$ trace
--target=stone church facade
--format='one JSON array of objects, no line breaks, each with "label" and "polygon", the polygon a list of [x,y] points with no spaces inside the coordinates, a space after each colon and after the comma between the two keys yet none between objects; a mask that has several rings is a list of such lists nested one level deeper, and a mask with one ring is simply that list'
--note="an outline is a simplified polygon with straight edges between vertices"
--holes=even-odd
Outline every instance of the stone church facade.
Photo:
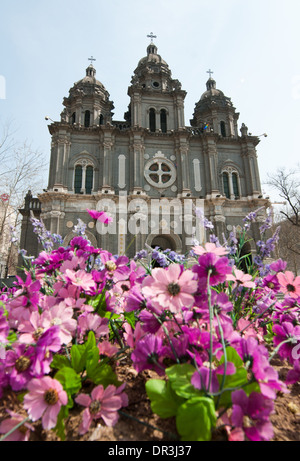
[{"label": "stone church facade", "polygon": [[[233,226],[242,226],[244,216],[262,206],[266,206],[268,201],[262,197],[256,149],[260,137],[250,135],[244,123],[238,128],[239,115],[229,97],[216,87],[216,82],[210,75],[205,90],[195,105],[194,113],[189,125],[185,123],[184,104],[186,93],[179,81],[173,78],[169,66],[158,53],[157,47],[151,40],[145,57],[140,60],[133,74],[128,91],[130,103],[122,121],[113,120],[113,103],[107,90],[97,78],[93,63],[88,66],[85,77],[75,83],[63,101],[63,109],[60,121],[52,122],[49,126],[51,137],[51,152],[48,187],[39,197],[39,205],[35,204],[35,216],[42,218],[47,229],[62,236],[66,245],[74,235],[73,230],[79,219],[86,224],[86,232],[92,244],[105,249],[114,254],[126,254],[131,257],[146,246],[168,248],[183,253],[190,250],[194,236],[202,243],[206,238],[194,212],[195,206],[202,209],[205,215],[214,225],[218,236],[227,235]],[[27,209],[22,210],[23,218],[21,244],[30,241],[30,250],[34,253],[34,245],[30,239],[29,220],[30,200],[27,196]],[[109,225],[96,224],[86,211],[88,209],[107,210],[115,220]],[[259,231],[254,226],[254,234]]]}]

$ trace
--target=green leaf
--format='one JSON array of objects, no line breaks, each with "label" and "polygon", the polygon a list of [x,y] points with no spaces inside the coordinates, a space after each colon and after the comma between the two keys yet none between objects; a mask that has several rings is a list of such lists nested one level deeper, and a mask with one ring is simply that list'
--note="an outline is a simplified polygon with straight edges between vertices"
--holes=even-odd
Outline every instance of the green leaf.
[{"label": "green leaf", "polygon": [[214,403],[212,399],[202,396],[204,397],[195,397],[182,404],[179,408],[177,413],[176,422],[177,429],[182,441],[207,441],[211,440],[211,436],[212,430],[215,426],[217,421]]},{"label": "green leaf", "polygon": [[95,312],[102,317],[104,317],[107,312],[106,300],[104,290],[103,292],[94,297],[89,299],[87,303],[93,307]]},{"label": "green leaf", "polygon": [[[233,347],[229,346],[230,347],[226,347],[227,362],[232,362],[235,366],[237,368],[241,368],[239,367],[243,366],[243,361],[241,357],[240,357],[238,353]],[[219,364],[223,364],[225,362],[225,358],[224,355],[223,355],[220,360]]]},{"label": "green leaf", "polygon": [[87,374],[89,378],[90,379],[97,385],[102,384],[104,388],[111,384],[115,385],[117,387],[121,385],[122,383],[118,381],[117,377],[113,370],[111,366],[104,362],[102,362],[97,365],[97,367],[91,368],[87,371]]},{"label": "green leaf", "polygon": [[135,314],[135,312],[133,311],[131,312],[126,312],[124,313],[124,317],[127,321],[128,323],[132,328],[134,331],[136,321]]},{"label": "green leaf", "polygon": [[59,369],[58,370],[64,367],[70,367],[72,366],[70,360],[65,356],[59,354],[55,354],[53,357],[51,364],[50,363],[51,368],[55,369]]},{"label": "green leaf", "polygon": [[81,388],[81,381],[80,376],[76,373],[74,369],[69,367],[62,367],[55,375],[55,379],[59,381],[62,385],[65,391],[67,392],[68,396],[78,393]]},{"label": "green leaf", "polygon": [[[236,369],[236,373],[232,375],[226,375],[223,389],[230,388],[240,388],[245,385],[248,381],[247,371],[244,365],[243,361],[235,349],[231,347],[227,347],[226,350],[227,358],[227,362],[231,362],[235,365]],[[226,406],[231,405],[231,393],[234,391],[224,391],[218,399],[218,406]],[[223,375],[218,374],[217,376],[220,386],[223,380]],[[224,364],[225,360],[224,354],[220,359],[219,364]]]},{"label": "green leaf", "polygon": [[67,407],[66,406],[62,406],[58,415],[57,422],[56,426],[55,426],[54,430],[58,437],[63,441],[65,441],[66,437],[65,428],[65,421],[69,414],[69,411]]},{"label": "green leaf", "polygon": [[96,347],[96,342],[95,335],[93,331],[89,331],[88,338],[86,342],[82,345],[73,345],[71,349],[71,362],[72,366],[77,373],[79,373],[83,371],[86,367],[86,362],[91,350],[92,350]]},{"label": "green leaf", "polygon": [[185,400],[177,395],[173,390],[169,382],[165,382],[164,380],[152,379],[147,381],[145,386],[147,394],[151,402],[151,408],[153,412],[162,418],[168,418],[176,415],[177,411],[179,407]]},{"label": "green leaf", "polygon": [[191,382],[192,375],[196,372],[195,367],[189,364],[176,364],[167,369],[166,368],[166,373],[169,378],[172,388],[176,393],[180,397],[187,399],[192,398],[190,397],[201,395],[201,392],[194,387]]}]

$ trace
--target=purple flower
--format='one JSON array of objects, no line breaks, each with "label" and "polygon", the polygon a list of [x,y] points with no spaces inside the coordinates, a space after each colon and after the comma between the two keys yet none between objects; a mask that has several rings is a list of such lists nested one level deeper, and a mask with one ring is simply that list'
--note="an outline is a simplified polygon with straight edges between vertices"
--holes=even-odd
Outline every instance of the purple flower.
[{"label": "purple flower", "polygon": [[0,307],[0,343],[5,343],[7,342],[7,338],[9,331],[9,325],[5,316],[4,313],[3,309]]},{"label": "purple flower", "polygon": [[246,338],[242,338],[236,349],[249,370],[252,371],[254,377],[259,384],[261,392],[266,398],[275,399],[276,397],[276,391],[287,392],[285,384],[279,380],[277,371],[269,364],[269,354],[267,348],[263,345],[259,345],[258,341],[254,337],[250,336]]},{"label": "purple flower", "polygon": [[261,394],[254,392],[252,392],[248,398],[244,390],[238,390],[231,393],[232,403],[233,403],[231,420],[233,425],[236,427],[242,428],[248,440],[253,441],[269,441],[273,436],[273,428],[269,418],[274,409],[274,405],[272,401],[266,398]]},{"label": "purple flower", "polygon": [[9,376],[9,383],[13,390],[16,391],[26,388],[27,383],[35,376],[33,368],[33,364],[35,356],[35,351],[33,346],[29,346],[24,344],[20,344],[15,346],[13,350],[8,350],[6,353],[5,367],[7,372]]},{"label": "purple flower", "polygon": [[275,272],[284,272],[286,268],[287,264],[288,263],[280,259],[270,264],[270,269]]},{"label": "purple flower", "polygon": [[292,364],[294,360],[292,354],[293,349],[300,339],[300,326],[295,326],[289,322],[282,322],[281,325],[277,324],[273,325],[273,331],[275,334],[274,341],[274,345],[277,346],[281,343],[290,339],[290,342],[285,342],[287,343],[282,344],[278,351],[278,355],[283,359],[288,359]]},{"label": "purple flower", "polygon": [[52,360],[52,353],[58,352],[61,349],[60,328],[59,326],[52,326],[43,333],[39,339],[36,344],[36,355],[34,363],[34,368],[35,376],[39,377],[50,372],[50,364]]},{"label": "purple flower", "polygon": [[143,370],[149,369],[153,369],[160,375],[164,374],[164,368],[162,365],[162,349],[163,351],[162,339],[158,336],[152,334],[148,334],[137,342],[136,347],[131,356],[135,369],[139,372]]},{"label": "purple flower", "polygon": [[214,286],[218,284],[226,281],[226,275],[232,273],[232,268],[228,264],[228,257],[219,257],[213,253],[208,253],[199,257],[199,265],[193,266],[193,271],[196,272],[199,278],[207,279],[210,271],[210,285]]}]

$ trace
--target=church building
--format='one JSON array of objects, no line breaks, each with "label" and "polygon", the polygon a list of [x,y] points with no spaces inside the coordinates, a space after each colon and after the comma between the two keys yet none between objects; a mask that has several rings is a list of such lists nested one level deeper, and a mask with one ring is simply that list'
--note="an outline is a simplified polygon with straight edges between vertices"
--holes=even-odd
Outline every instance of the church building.
[{"label": "church building", "polygon": [[[66,246],[74,235],[73,229],[80,219],[86,226],[86,234],[93,245],[107,250],[114,254],[125,254],[131,257],[147,245],[184,253],[189,251],[195,238],[203,244],[206,237],[195,213],[195,207],[202,210],[206,218],[212,222],[220,239],[235,227],[243,226],[243,219],[248,213],[269,204],[262,194],[256,148],[260,140],[258,136],[250,135],[244,123],[238,125],[239,115],[230,99],[218,88],[211,71],[199,99],[195,104],[194,112],[189,124],[185,121],[184,102],[187,94],[178,80],[174,79],[167,63],[160,55],[153,41],[154,36],[150,34],[151,42],[146,49],[146,55],[139,60],[128,88],[129,104],[123,120],[119,121],[113,118],[114,105],[106,88],[96,77],[96,70],[92,62],[87,68],[85,76],[72,86],[67,97],[63,99],[63,109],[60,120],[49,124],[51,139],[51,152],[48,187],[38,197],[38,203],[28,195],[23,212],[21,247],[30,249],[31,254],[38,251],[34,233],[30,238],[30,210],[37,217],[41,218],[49,231],[61,235]],[[113,220],[110,224],[95,223],[86,210],[106,210]],[[254,228],[254,239],[259,239],[258,227]]]}]

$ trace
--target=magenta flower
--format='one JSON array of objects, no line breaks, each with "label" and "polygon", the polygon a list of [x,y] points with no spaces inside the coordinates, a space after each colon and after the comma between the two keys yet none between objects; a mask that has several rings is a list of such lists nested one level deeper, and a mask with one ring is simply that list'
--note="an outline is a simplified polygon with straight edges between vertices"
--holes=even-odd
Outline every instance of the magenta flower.
[{"label": "magenta flower", "polygon": [[276,274],[267,274],[269,275],[265,276],[262,282],[262,286],[267,289],[275,293],[276,291],[277,293],[280,289],[280,285]]},{"label": "magenta flower", "polygon": [[297,298],[300,297],[300,276],[295,277],[293,273],[290,271],[286,271],[285,273],[281,272],[277,274],[278,282],[279,280],[280,288],[281,292],[288,295],[293,298]]},{"label": "magenta flower", "polygon": [[[76,403],[81,405],[87,407],[83,412],[82,422],[79,429],[79,434],[85,434],[88,430],[93,420],[103,419],[104,423],[108,426],[114,426],[118,420],[119,415],[118,411],[123,405],[128,403],[126,399],[118,389],[113,385],[108,385],[106,389],[101,385],[99,385],[93,389],[90,396],[87,394],[79,394],[75,399]],[[123,390],[122,386],[121,392]]]},{"label": "magenta flower", "polygon": [[28,346],[24,344],[18,344],[12,349],[7,351],[6,354],[5,366],[6,372],[9,378],[9,383],[11,387],[14,391],[19,391],[25,388],[27,384],[35,375],[33,367],[35,356],[35,350],[33,346]]},{"label": "magenta flower", "polygon": [[42,424],[44,429],[50,429],[55,427],[57,422],[57,417],[60,411],[62,405],[66,405],[68,401],[68,397],[60,382],[48,376],[40,378],[35,378],[30,381],[27,386],[28,392],[24,397],[24,408],[27,410],[28,414],[32,421],[36,421],[42,417]]},{"label": "magenta flower", "polygon": [[5,365],[0,359],[0,400],[3,396],[3,390],[8,386],[9,382],[9,377],[5,367]]},{"label": "magenta flower", "polygon": [[6,318],[3,310],[0,305],[0,343],[5,343],[8,341],[7,338],[9,331],[10,328]]},{"label": "magenta flower", "polygon": [[[300,371],[299,352],[299,344],[298,347],[296,346],[297,349],[296,349],[294,357],[293,369],[288,371],[285,382],[288,385],[293,384],[299,381],[300,381]],[[295,358],[298,357],[297,359]]]},{"label": "magenta flower", "polygon": [[60,330],[59,326],[54,325],[44,332],[38,340],[36,344],[35,349],[36,354],[34,362],[34,372],[36,376],[41,376],[50,372],[50,364],[52,361],[52,354],[58,352],[61,348],[62,345],[60,337]]},{"label": "magenta flower", "polygon": [[[278,355],[283,359],[288,359],[292,364],[294,360],[292,355],[293,349],[298,342],[299,344],[300,336],[300,325],[295,326],[290,322],[282,322],[281,325],[277,324],[273,325],[273,332],[275,333],[274,340],[274,345],[278,346],[281,342],[282,344],[278,351]],[[283,343],[284,342],[290,340],[291,341]]]},{"label": "magenta flower", "polygon": [[266,398],[261,394],[254,392],[252,392],[248,398],[244,390],[238,390],[231,393],[232,403],[233,403],[231,420],[233,425],[237,428],[242,428],[246,436],[249,441],[269,441],[273,436],[273,428],[271,423],[269,420],[270,414],[272,414],[274,410],[274,405],[272,401]]},{"label": "magenta flower", "polygon": [[270,269],[275,272],[281,272],[285,271],[287,264],[288,263],[284,261],[280,259],[270,264]]},{"label": "magenta flower", "polygon": [[278,373],[269,363],[269,354],[267,348],[263,345],[259,345],[257,339],[251,336],[246,338],[242,338],[239,344],[237,344],[236,349],[246,365],[252,372],[260,387],[261,393],[267,398],[272,399],[276,399],[276,391],[287,392],[285,384],[279,380]]},{"label": "magenta flower", "polygon": [[99,220],[101,222],[105,224],[108,224],[112,222],[113,220],[114,219],[110,217],[103,211],[91,210],[87,209],[87,211],[92,218],[97,221]]},{"label": "magenta flower", "polygon": [[227,257],[219,257],[213,253],[208,253],[199,257],[198,262],[200,264],[193,266],[193,271],[198,274],[199,279],[207,280],[209,272],[210,274],[210,285],[214,286],[218,284],[226,281],[227,275],[232,272],[232,267],[229,266],[229,261]]},{"label": "magenta flower", "polygon": [[162,364],[163,357],[162,356],[163,346],[163,342],[161,337],[154,335],[149,333],[137,341],[135,348],[131,355],[132,362],[135,368],[138,372],[148,369],[153,369],[160,375],[164,374],[165,370]]},{"label": "magenta flower", "polygon": [[106,251],[101,251],[100,256],[101,261],[104,267],[101,271],[102,280],[106,278],[113,280],[115,282],[127,280],[129,276],[131,271],[128,266],[129,260],[127,256],[121,256],[116,258],[110,253]]},{"label": "magenta flower", "polygon": [[151,304],[155,307],[168,310],[174,313],[181,312],[183,307],[192,307],[195,301],[193,294],[196,292],[198,284],[192,271],[188,270],[182,270],[182,267],[178,264],[171,264],[167,269],[161,268],[156,268],[152,270],[152,275],[144,279],[142,286],[142,292],[145,297],[150,300]]},{"label": "magenta flower", "polygon": [[[191,384],[197,389],[202,390],[206,392],[214,393],[218,392],[219,388],[219,381],[216,375],[223,375],[225,371],[224,364],[219,366],[210,373],[209,367],[201,366],[192,376],[191,380]],[[236,369],[233,363],[229,362],[228,361],[225,375],[232,375],[236,373]],[[210,374],[212,375],[210,379]]]},{"label": "magenta flower", "polygon": [[[6,434],[13,429],[25,419],[23,415],[18,414],[8,409],[6,411],[9,413],[10,417],[4,420],[0,424],[0,434]],[[28,422],[24,422],[24,424],[14,431],[8,436],[3,440],[8,441],[29,441],[30,431],[34,431],[34,427],[30,424]]]},{"label": "magenta flower", "polygon": [[98,314],[92,313],[84,313],[78,317],[77,326],[78,324],[79,341],[83,341],[86,335],[88,335],[89,331],[93,331],[97,340],[101,337],[109,334],[108,319],[100,317]]}]

